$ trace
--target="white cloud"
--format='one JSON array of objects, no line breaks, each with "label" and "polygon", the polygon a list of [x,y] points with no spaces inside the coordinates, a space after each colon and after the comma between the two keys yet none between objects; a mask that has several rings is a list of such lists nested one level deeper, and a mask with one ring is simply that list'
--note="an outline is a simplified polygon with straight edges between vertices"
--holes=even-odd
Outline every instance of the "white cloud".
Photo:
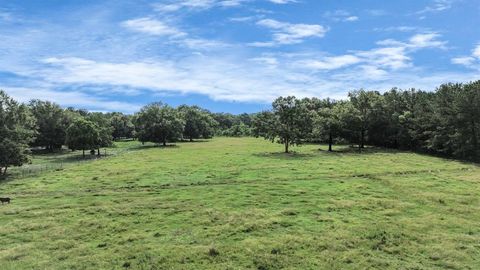
[{"label": "white cloud", "polygon": [[320,60],[308,60],[300,61],[298,64],[305,67],[312,69],[321,70],[330,70],[342,68],[348,66],[359,63],[362,60],[358,57],[353,55],[341,55],[343,56],[327,57],[326,57]]},{"label": "white cloud", "polygon": [[187,35],[174,27],[168,25],[164,22],[151,18],[145,17],[143,18],[133,19],[122,22],[122,26],[130,30],[139,32],[151,35],[159,36],[163,36],[180,37]]},{"label": "white cloud", "polygon": [[270,2],[276,4],[283,4],[294,3],[298,2],[295,0],[267,0]]},{"label": "white cloud", "polygon": [[345,21],[351,22],[356,21],[360,18],[356,16],[350,16],[346,18],[345,17]]},{"label": "white cloud", "polygon": [[374,48],[364,51],[354,51],[348,55],[321,57],[315,57],[312,59],[298,61],[299,66],[315,70],[333,70],[356,65],[362,65],[362,71],[373,74],[377,77],[385,76],[385,69],[394,70],[402,69],[413,66],[412,59],[409,54],[417,50],[428,48],[444,48],[446,43],[438,39],[441,35],[434,33],[428,33],[424,34],[416,34],[409,38],[407,43],[391,39],[380,41],[376,43],[381,47]]},{"label": "white cloud", "polygon": [[350,12],[343,10],[338,10],[334,11],[329,11],[325,12],[323,16],[326,18],[331,19],[335,21],[352,22],[359,20],[359,17],[357,16],[351,15]]},{"label": "white cloud", "polygon": [[437,33],[426,33],[422,34],[417,34],[410,38],[408,46],[415,48],[425,48],[429,47],[436,48],[445,48],[446,43],[445,41],[441,41],[436,38],[440,37],[441,36]]},{"label": "white cloud", "polygon": [[473,49],[472,55],[477,58],[480,59],[480,43],[479,46],[478,44],[474,50]]},{"label": "white cloud", "polygon": [[15,99],[21,102],[28,102],[33,99],[38,99],[52,101],[64,107],[68,107],[85,108],[91,110],[122,111],[120,112],[132,113],[139,110],[141,106],[140,105],[123,102],[114,101],[103,98],[94,97],[85,93],[78,91],[56,91],[51,89],[16,87],[0,87],[2,89]]},{"label": "white cloud", "polygon": [[277,66],[279,64],[278,59],[274,57],[262,56],[263,57],[258,57],[252,58],[249,60],[259,63],[264,64],[268,66]]},{"label": "white cloud", "polygon": [[374,29],[374,31],[381,32],[381,31],[388,32],[397,32],[395,31],[402,32],[414,32],[421,31],[422,29],[416,26],[393,26],[389,27],[378,27]]},{"label": "white cloud", "polygon": [[158,3],[153,5],[155,10],[159,12],[173,12],[178,11],[182,9],[195,10],[205,10],[210,9],[216,7],[236,7],[241,5],[246,2],[251,0],[177,0],[175,1],[170,1],[167,3]]},{"label": "white cloud", "polygon": [[417,14],[432,13],[441,12],[449,9],[452,8],[454,0],[433,0],[431,4],[423,9],[417,12]]},{"label": "white cloud", "polygon": [[254,20],[256,18],[253,16],[246,16],[244,17],[234,17],[229,19],[230,21],[235,22],[245,22]]},{"label": "white cloud", "polygon": [[411,66],[410,62],[411,58],[407,56],[406,48],[401,46],[397,47],[385,47],[377,48],[367,51],[362,51],[357,53],[357,55],[365,59],[370,64],[378,67],[394,69],[398,69],[405,68]]},{"label": "white cloud", "polygon": [[465,66],[469,68],[478,69],[480,70],[480,42],[472,51],[470,56],[464,56],[452,58],[452,63]]},{"label": "white cloud", "polygon": [[470,66],[475,62],[475,58],[473,57],[468,56],[466,57],[460,57],[452,58],[452,63],[466,66]]},{"label": "white cloud", "polygon": [[250,43],[251,46],[264,47],[279,45],[295,44],[302,43],[306,38],[319,37],[323,37],[327,31],[325,27],[315,24],[293,24],[279,21],[271,19],[264,19],[257,22],[257,25],[265,27],[271,29],[273,33],[273,41],[269,42],[258,42]]},{"label": "white cloud", "polygon": [[220,41],[205,39],[201,38],[191,37],[186,33],[182,31],[175,27],[169,25],[165,22],[155,19],[148,17],[133,19],[122,22],[121,25],[129,30],[153,36],[158,36],[160,37],[165,36],[170,39],[164,43],[171,44],[175,44],[192,49],[207,49],[224,47],[228,47],[230,45]]}]

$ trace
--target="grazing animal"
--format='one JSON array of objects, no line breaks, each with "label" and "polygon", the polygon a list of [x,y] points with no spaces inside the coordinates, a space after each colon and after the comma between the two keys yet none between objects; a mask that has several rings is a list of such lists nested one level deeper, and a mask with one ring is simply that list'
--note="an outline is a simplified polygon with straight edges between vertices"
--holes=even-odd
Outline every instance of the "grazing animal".
[{"label": "grazing animal", "polygon": [[6,203],[10,204],[11,199],[9,198],[0,198],[0,202],[3,204]]}]

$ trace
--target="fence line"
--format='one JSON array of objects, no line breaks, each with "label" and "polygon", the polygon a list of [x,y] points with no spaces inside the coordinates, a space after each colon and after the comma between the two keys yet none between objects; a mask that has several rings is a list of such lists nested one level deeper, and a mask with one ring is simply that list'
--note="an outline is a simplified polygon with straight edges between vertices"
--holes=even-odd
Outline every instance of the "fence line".
[{"label": "fence line", "polygon": [[[108,148],[103,150],[103,155],[92,157],[92,155],[86,155],[85,159],[80,158],[80,155],[71,157],[78,157],[78,160],[70,162],[60,162],[57,164],[26,164],[20,167],[11,168],[10,172],[10,176],[15,178],[20,177],[24,178],[25,177],[33,176],[37,176],[45,172],[59,171],[71,166],[77,166],[83,164],[83,163],[102,159],[120,155],[125,153],[139,146],[131,146],[133,147],[119,148]],[[51,159],[63,159],[66,157],[60,157],[56,158]]]}]

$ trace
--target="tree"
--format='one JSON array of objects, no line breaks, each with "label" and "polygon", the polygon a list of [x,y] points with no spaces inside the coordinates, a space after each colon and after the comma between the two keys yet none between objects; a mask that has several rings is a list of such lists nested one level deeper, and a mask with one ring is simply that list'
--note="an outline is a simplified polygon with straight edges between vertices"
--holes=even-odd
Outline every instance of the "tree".
[{"label": "tree", "polygon": [[223,132],[222,135],[226,136],[235,137],[240,137],[249,136],[252,134],[251,129],[251,128],[242,122],[238,123],[240,124],[236,124],[231,127]]},{"label": "tree", "polygon": [[183,132],[185,123],[178,111],[167,105],[157,102],[143,107],[135,116],[135,126],[137,127],[138,137],[141,142],[146,142],[148,141],[156,143],[162,143],[165,147],[167,142],[175,141],[181,137]]},{"label": "tree", "polygon": [[204,110],[197,106],[193,106],[181,105],[178,109],[185,123],[183,133],[183,137],[188,138],[191,142],[193,139],[206,138],[210,138],[213,136],[215,127],[217,124],[208,111]]},{"label": "tree", "polygon": [[234,115],[227,113],[213,113],[212,116],[214,120],[218,123],[216,127],[216,134],[223,135],[225,135],[224,132],[231,128],[234,124],[239,124],[239,119],[237,119]]},{"label": "tree", "polygon": [[94,123],[83,118],[78,118],[67,128],[66,142],[67,146],[73,151],[78,150],[82,150],[83,157],[85,157],[85,150],[90,150],[98,148],[100,137],[99,131],[99,127]]},{"label": "tree", "polygon": [[100,156],[100,148],[103,147],[107,147],[112,145],[113,141],[112,132],[113,134],[113,128],[110,124],[110,120],[108,116],[102,113],[96,112],[92,113],[89,113],[86,118],[88,120],[92,122],[96,125],[98,134],[98,137],[96,143],[95,143],[97,151],[97,155]]},{"label": "tree", "polygon": [[34,129],[35,125],[35,119],[31,114],[27,106],[18,103],[11,98],[4,92],[0,90],[0,174],[5,175],[9,166],[21,166],[29,160],[28,152],[29,154],[28,144],[32,142],[35,137],[35,133]]},{"label": "tree", "polygon": [[37,135],[35,141],[31,144],[34,146],[42,146],[51,151],[61,148],[65,141],[67,125],[66,115],[61,107],[54,103],[47,101],[33,100],[29,102],[29,107],[36,121],[36,127]]},{"label": "tree", "polygon": [[115,140],[116,140],[120,138],[133,138],[135,135],[135,127],[132,121],[132,117],[125,115],[121,113],[114,113],[112,117],[110,119],[110,124],[113,129],[112,135]]},{"label": "tree", "polygon": [[345,113],[345,108],[344,103],[332,101],[328,99],[325,102],[323,107],[318,107],[313,122],[313,136],[323,141],[328,141],[329,146],[328,151],[333,151],[332,146],[336,137],[340,136],[343,126],[342,118]]},{"label": "tree", "polygon": [[359,133],[359,149],[364,148],[366,139],[367,133],[372,124],[375,117],[377,113],[381,111],[380,104],[382,96],[378,92],[368,91],[362,90],[357,91],[349,92],[350,101],[352,105],[354,110],[352,112],[351,119],[354,125],[357,129]]},{"label": "tree", "polygon": [[460,152],[464,158],[473,157],[474,160],[480,160],[480,147],[479,143],[480,139],[480,81],[476,81],[467,84],[463,86],[463,91],[458,97],[455,103],[458,111],[458,121],[459,129],[462,134],[462,140],[459,148]]},{"label": "tree", "polygon": [[285,153],[289,153],[289,145],[299,145],[307,137],[311,130],[311,126],[312,118],[310,112],[307,108],[305,103],[297,99],[293,96],[287,97],[278,97],[272,104],[272,112],[263,112],[257,115],[254,120],[254,133],[256,137],[260,136],[273,142],[277,140],[278,143],[284,144],[285,148]]}]

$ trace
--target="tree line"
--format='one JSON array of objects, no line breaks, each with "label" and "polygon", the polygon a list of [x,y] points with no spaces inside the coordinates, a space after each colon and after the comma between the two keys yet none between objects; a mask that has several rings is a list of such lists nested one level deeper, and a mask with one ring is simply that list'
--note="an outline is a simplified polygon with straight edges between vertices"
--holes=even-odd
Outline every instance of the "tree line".
[{"label": "tree line", "polygon": [[271,110],[259,113],[253,118],[253,134],[269,140],[284,144],[285,152],[289,152],[289,145],[296,145],[306,142],[324,142],[329,144],[329,152],[335,143],[348,143],[357,145],[360,151],[366,144],[377,146],[416,151],[467,160],[480,161],[480,155],[479,143],[480,137],[480,81],[463,84],[443,84],[433,92],[429,92],[412,89],[402,90],[395,88],[382,94],[376,91],[359,90],[350,92],[347,100],[338,100],[310,98],[298,99],[292,96],[286,97],[280,97],[273,102]]},{"label": "tree line", "polygon": [[[133,115],[128,115],[117,112],[110,113],[90,112],[86,110],[71,108],[63,108],[57,104],[47,101],[33,100],[26,104],[20,103],[11,98],[4,92],[0,90],[0,175],[5,175],[10,166],[20,166],[28,161],[32,148],[41,148],[52,152],[60,149],[65,146],[74,151],[81,150],[84,158],[86,150],[92,154],[100,155],[100,148],[111,146],[114,140],[131,138],[137,139],[143,143],[150,142],[165,145],[169,142],[174,142],[180,140],[189,140],[210,138],[216,134],[224,135],[235,123],[229,121],[238,117],[227,114],[214,114],[197,106],[190,106],[184,105],[174,108],[160,102],[149,104]],[[222,120],[222,127],[215,119]]]},{"label": "tree line", "polygon": [[85,157],[85,150],[100,156],[100,148],[110,146],[115,139],[133,138],[143,142],[151,142],[164,145],[180,140],[208,139],[215,135],[224,136],[256,136],[283,144],[287,153],[290,146],[309,142],[328,143],[331,152],[334,144],[347,143],[358,146],[359,150],[370,145],[423,152],[461,159],[479,161],[480,157],[480,81],[463,84],[443,84],[433,92],[411,89],[407,90],[393,89],[382,94],[376,91],[359,90],[350,92],[347,100],[308,98],[299,99],[293,96],[277,98],[272,104],[271,110],[252,114],[213,113],[200,107],[183,105],[176,108],[159,102],[146,105],[138,112],[132,115],[115,112],[103,113],[71,108],[63,108],[49,101],[33,100],[26,104],[17,102],[0,90],[0,175],[6,173],[9,166],[20,166],[29,160],[30,149],[37,146],[52,152],[65,146],[72,150],[81,150]]}]

